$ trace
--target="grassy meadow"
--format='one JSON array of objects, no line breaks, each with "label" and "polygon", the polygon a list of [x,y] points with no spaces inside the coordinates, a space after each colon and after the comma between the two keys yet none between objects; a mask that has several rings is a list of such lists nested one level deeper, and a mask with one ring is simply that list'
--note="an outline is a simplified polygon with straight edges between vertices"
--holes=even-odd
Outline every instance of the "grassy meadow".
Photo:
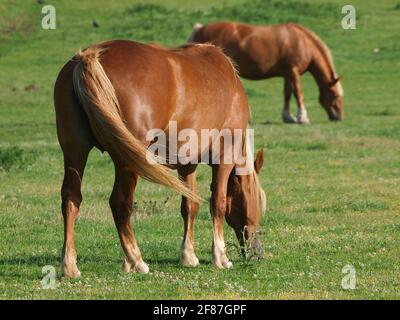
[{"label": "grassy meadow", "polygon": [[[0,0],[0,299],[284,299],[400,299],[400,92],[398,86],[400,66],[400,0],[351,0],[357,11],[357,30],[341,29],[341,9],[348,1],[334,0],[315,0],[285,1],[271,0],[189,1],[167,0],[77,1],[55,0],[50,3],[57,9],[57,30],[41,29],[41,5],[36,1]],[[195,228],[197,252],[201,265],[193,270],[179,265],[180,244],[183,231],[179,196],[163,187],[141,181],[137,190],[133,225],[145,261],[150,264],[151,274],[123,274],[121,270],[122,252],[107,200],[112,190],[114,170],[108,155],[93,149],[87,165],[83,185],[84,199],[76,229],[78,264],[83,276],[77,280],[60,280],[60,255],[63,238],[63,226],[60,205],[60,191],[63,175],[62,155],[57,142],[52,92],[55,79],[61,67],[80,48],[102,40],[119,38],[177,46],[184,43],[196,21],[204,23],[216,20],[235,20],[258,24],[268,24],[293,21],[311,28],[324,39],[332,51],[338,73],[343,74],[345,122],[332,124],[318,102],[317,88],[310,75],[303,76],[303,87],[311,124],[306,126],[282,124],[280,116],[283,99],[283,80],[279,78],[265,81],[244,81],[252,109],[256,148],[263,147],[267,155],[261,180],[268,197],[268,212],[262,219],[262,238],[266,253],[263,261],[244,261],[233,248],[229,253],[234,265],[232,270],[215,270],[211,264],[211,220],[207,204],[202,204]],[[57,271],[57,288],[52,290],[41,289],[42,269],[46,265],[54,265]],[[348,263],[356,269],[356,289],[342,290],[342,269]],[[204,198],[209,198],[210,168],[204,165],[199,171],[200,192]],[[227,243],[237,243],[233,231],[226,226]],[[293,99],[292,112],[296,112]],[[93,19],[99,27],[93,27]]]}]

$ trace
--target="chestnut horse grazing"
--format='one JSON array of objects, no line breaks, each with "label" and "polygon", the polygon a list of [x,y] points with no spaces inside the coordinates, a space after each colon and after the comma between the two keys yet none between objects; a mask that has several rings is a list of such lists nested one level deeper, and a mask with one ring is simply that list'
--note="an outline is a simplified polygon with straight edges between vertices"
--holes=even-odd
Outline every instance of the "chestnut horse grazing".
[{"label": "chestnut horse grazing", "polygon": [[[326,111],[330,120],[343,120],[343,91],[340,80],[336,73],[330,52],[326,45],[311,31],[300,25],[291,23],[269,26],[255,26],[247,24],[231,22],[220,22],[203,25],[196,23],[188,42],[211,43],[225,49],[225,53],[232,58],[238,67],[240,75],[245,78],[253,80],[265,79],[278,76],[284,78],[284,105],[282,113],[283,121],[289,123],[310,123],[305,107],[300,78],[302,74],[308,71],[312,74],[318,85],[320,93],[319,101]],[[292,93],[296,97],[298,108],[297,119],[290,114],[289,105]]]},{"label": "chestnut horse grazing", "polygon": [[[150,144],[146,137],[148,131],[157,127],[168,133],[169,121],[176,121],[178,130],[189,128],[199,134],[202,129],[246,130],[249,118],[249,109],[244,89],[229,59],[217,48],[211,45],[191,45],[171,50],[129,41],[117,40],[94,45],[80,52],[63,67],[56,82],[54,93],[58,139],[63,152],[65,173],[61,191],[64,222],[64,242],[62,254],[62,272],[65,277],[79,277],[75,244],[74,227],[82,199],[81,186],[84,169],[90,149],[96,147],[109,153],[115,166],[115,181],[110,200],[110,206],[125,256],[123,266],[124,272],[135,271],[146,273],[150,270],[142,257],[130,225],[134,190],[140,176],[173,189],[182,194],[181,211],[184,222],[184,232],[181,255],[181,262],[186,266],[196,266],[199,262],[194,251],[193,225],[199,206],[200,198],[196,192],[196,164],[178,164],[169,167],[177,169],[180,179],[173,174],[170,168],[154,162],[155,158],[147,149]],[[243,244],[243,233],[246,239],[253,239],[260,227],[260,214],[265,205],[265,195],[260,186],[257,175],[263,165],[263,151],[259,150],[255,161],[246,175],[235,175],[236,170],[239,166],[238,162],[212,164],[212,194],[210,203],[213,226],[213,264],[219,268],[229,268],[232,264],[227,258],[223,232],[224,218],[234,229],[239,240]],[[253,159],[248,150],[248,140],[244,138],[240,147],[248,159]],[[197,157],[211,149],[211,141],[208,148],[198,150]],[[260,243],[254,240],[254,245]]]}]

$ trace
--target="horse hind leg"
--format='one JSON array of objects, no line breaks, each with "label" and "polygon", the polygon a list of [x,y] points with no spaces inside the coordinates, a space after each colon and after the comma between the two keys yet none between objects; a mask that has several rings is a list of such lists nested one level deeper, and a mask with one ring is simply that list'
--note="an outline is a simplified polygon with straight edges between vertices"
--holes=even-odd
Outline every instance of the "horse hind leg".
[{"label": "horse hind leg", "polygon": [[77,255],[75,245],[75,223],[77,219],[80,205],[82,201],[81,184],[87,157],[90,150],[89,148],[77,149],[64,146],[64,178],[61,190],[62,204],[62,213],[64,221],[64,242],[62,252],[62,260],[61,267],[62,275],[67,278],[76,278],[80,276],[80,272],[77,266]]},{"label": "horse hind leg", "polygon": [[75,223],[77,219],[80,205],[82,201],[81,186],[85,167],[88,155],[93,146],[93,141],[88,127],[83,120],[82,115],[76,105],[71,103],[68,108],[64,108],[65,116],[62,121],[58,121],[58,135],[64,158],[64,178],[61,190],[62,204],[62,213],[64,221],[64,242],[62,252],[62,275],[67,278],[76,278],[80,276],[80,272],[76,264],[77,257],[75,245]]},{"label": "horse hind leg", "polygon": [[57,126],[57,134],[64,158],[64,178],[61,190],[62,206],[62,213],[64,221],[64,242],[62,252],[62,260],[61,269],[63,277],[72,278],[76,278],[81,275],[76,263],[77,257],[75,245],[75,223],[78,216],[79,208],[82,201],[81,185],[88,154],[95,144],[95,141],[90,129],[85,113],[75,98],[71,80],[72,75],[73,63],[71,62],[64,68],[56,82],[54,98],[55,98],[55,103]]},{"label": "horse hind leg", "polygon": [[112,211],[115,224],[117,228],[120,240],[125,256],[123,264],[123,272],[132,272],[136,271],[140,273],[149,273],[149,266],[143,261],[140,250],[130,224],[130,220],[132,212],[133,200],[133,194],[139,177],[134,173],[123,170],[116,163],[116,170],[114,187],[110,199],[110,206]]},{"label": "horse hind leg", "polygon": [[[193,230],[195,218],[199,210],[199,204],[192,201],[186,197],[182,197],[181,206],[181,214],[184,221],[184,234],[181,247],[181,256],[180,260],[183,266],[191,267],[195,267],[199,265],[199,260],[195,254],[194,245],[194,239]],[[192,191],[196,191],[197,187],[196,182],[196,171],[192,167],[188,172],[185,167],[185,169],[178,169],[180,176],[186,183]]]}]

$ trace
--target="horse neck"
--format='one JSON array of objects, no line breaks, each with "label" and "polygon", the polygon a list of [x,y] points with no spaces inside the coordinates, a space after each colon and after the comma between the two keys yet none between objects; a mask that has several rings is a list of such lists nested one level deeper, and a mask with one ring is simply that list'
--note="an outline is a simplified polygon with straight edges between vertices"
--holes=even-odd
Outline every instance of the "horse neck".
[{"label": "horse neck", "polygon": [[320,90],[329,87],[334,80],[335,74],[334,67],[332,63],[328,57],[318,48],[317,54],[314,55],[310,64],[309,69],[310,73],[312,74],[320,89]]}]

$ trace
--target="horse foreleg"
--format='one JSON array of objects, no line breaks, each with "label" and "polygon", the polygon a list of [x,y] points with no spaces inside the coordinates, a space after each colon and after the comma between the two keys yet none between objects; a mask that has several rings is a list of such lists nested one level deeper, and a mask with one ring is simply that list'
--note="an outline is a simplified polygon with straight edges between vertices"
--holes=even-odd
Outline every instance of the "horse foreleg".
[{"label": "horse foreleg", "polygon": [[292,70],[292,84],[294,95],[296,99],[298,107],[297,120],[298,123],[303,124],[308,124],[310,121],[307,114],[307,111],[304,104],[304,99],[301,82],[301,77],[300,73],[297,68],[296,68]]},{"label": "horse foreleg", "polygon": [[75,223],[78,216],[79,208],[82,201],[81,189],[81,185],[84,169],[90,149],[81,150],[80,148],[71,148],[64,146],[64,169],[65,173],[61,191],[62,203],[62,212],[64,220],[64,242],[62,252],[62,275],[67,278],[77,278],[81,274],[77,266],[77,257],[75,245]]},{"label": "horse foreleg", "polygon": [[225,241],[224,240],[224,220],[227,208],[227,184],[229,176],[233,166],[221,165],[215,165],[213,168],[212,189],[212,193],[210,205],[213,224],[213,243],[212,247],[213,257],[213,265],[219,268],[231,268],[232,264],[227,257]]},{"label": "horse foreleg", "polygon": [[283,122],[288,123],[296,123],[297,119],[290,113],[290,101],[292,93],[292,87],[291,80],[289,77],[285,77],[284,80],[284,104],[282,112],[282,118]]},{"label": "horse foreleg", "polygon": [[116,164],[115,184],[109,201],[115,223],[123,250],[125,254],[125,258],[123,264],[123,271],[127,272],[136,271],[142,273],[149,273],[149,266],[143,261],[140,250],[130,224],[130,220],[133,208],[133,194],[139,177],[136,174],[119,169]]},{"label": "horse foreleg", "polygon": [[[199,265],[199,261],[195,253],[194,248],[194,240],[193,231],[194,221],[197,214],[199,210],[199,204],[185,197],[182,197],[181,206],[181,214],[183,218],[184,222],[184,234],[181,249],[181,255],[180,262],[185,266],[191,267],[195,267]],[[196,191],[197,188],[195,167],[190,169],[189,172],[186,167],[182,169],[178,169],[179,174],[181,178],[185,181],[187,185],[192,191]]]}]

